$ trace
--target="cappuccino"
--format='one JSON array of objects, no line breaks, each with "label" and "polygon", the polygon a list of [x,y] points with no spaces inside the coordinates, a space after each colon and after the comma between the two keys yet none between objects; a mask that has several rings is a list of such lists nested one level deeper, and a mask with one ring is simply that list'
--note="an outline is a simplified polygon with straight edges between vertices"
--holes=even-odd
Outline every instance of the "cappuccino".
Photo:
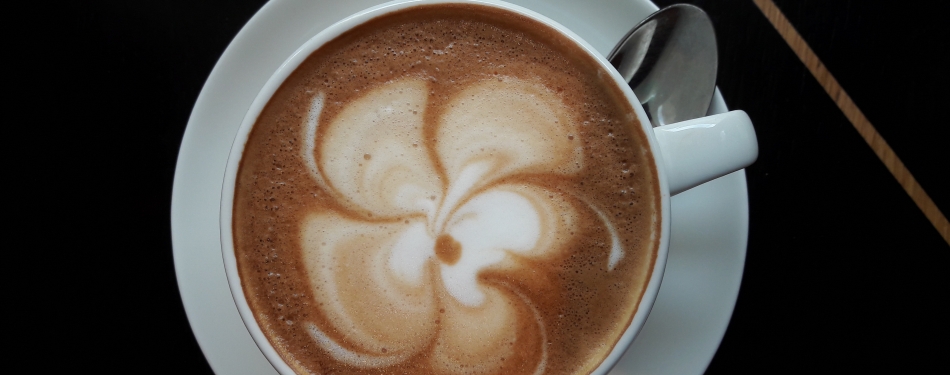
[{"label": "cappuccino", "polygon": [[260,328],[284,361],[299,373],[434,374],[587,374],[602,362],[630,324],[648,282],[659,247],[661,197],[649,144],[630,103],[607,73],[576,44],[546,25],[508,11],[476,5],[449,4],[418,6],[390,13],[351,29],[313,52],[282,84],[260,114],[248,138],[238,172],[233,210],[233,240],[242,289]]}]

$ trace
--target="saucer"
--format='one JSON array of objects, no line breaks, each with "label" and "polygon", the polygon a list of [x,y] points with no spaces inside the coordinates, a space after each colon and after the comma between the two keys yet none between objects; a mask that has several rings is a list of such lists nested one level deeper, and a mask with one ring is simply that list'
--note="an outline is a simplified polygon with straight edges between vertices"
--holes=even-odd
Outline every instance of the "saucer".
[{"label": "saucer", "polygon": [[[265,82],[287,57],[312,36],[339,20],[382,1],[376,0],[354,0],[343,2],[295,0],[271,0],[240,31],[218,61],[200,93],[184,135],[176,167],[172,201],[172,233],[175,268],[183,303],[196,338],[214,372],[222,375],[277,374],[254,343],[241,320],[231,296],[224,270],[219,237],[219,206],[224,171],[232,143],[247,109]],[[662,286],[649,319],[638,337],[610,374],[702,374],[715,353],[729,323],[742,276],[748,233],[748,201],[744,171],[738,171],[673,197],[670,255]],[[547,16],[574,31],[605,55],[635,23],[658,8],[647,0],[584,2],[565,0],[508,0]],[[709,114],[726,112],[726,105],[717,91]]]}]

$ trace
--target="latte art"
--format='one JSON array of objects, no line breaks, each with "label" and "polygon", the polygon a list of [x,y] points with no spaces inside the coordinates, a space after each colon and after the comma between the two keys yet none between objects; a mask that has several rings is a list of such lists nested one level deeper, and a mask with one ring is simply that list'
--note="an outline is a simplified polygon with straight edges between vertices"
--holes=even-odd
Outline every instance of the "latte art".
[{"label": "latte art", "polygon": [[384,16],[354,29],[311,55],[273,96],[250,134],[238,174],[234,213],[235,248],[244,292],[260,326],[285,361],[300,373],[536,374],[589,373],[602,361],[632,320],[656,257],[659,195],[644,135],[627,100],[577,48],[538,23],[504,11],[469,5],[421,6]]},{"label": "latte art", "polygon": [[[329,327],[308,326],[315,340],[340,361],[358,367],[386,367],[431,346],[433,367],[445,371],[473,366],[497,371],[517,338],[509,328],[519,317],[519,311],[537,311],[530,300],[505,287],[478,282],[479,272],[491,268],[506,272],[525,272],[512,263],[521,258],[543,259],[566,250],[563,245],[571,239],[576,217],[573,206],[558,193],[517,180],[519,174],[575,174],[584,165],[580,141],[570,136],[580,132],[563,103],[543,86],[508,76],[474,83],[454,96],[436,127],[435,161],[423,147],[423,112],[427,110],[428,85],[423,80],[409,78],[386,84],[347,105],[327,127],[319,143],[311,141],[317,126],[307,126],[307,144],[316,144],[316,150],[304,150],[306,160],[311,152],[320,156],[310,170],[348,211],[366,212],[368,220],[354,220],[334,211],[314,213],[303,224],[301,242],[313,292],[329,322]],[[545,323],[538,314],[530,314],[543,342],[531,343],[541,350],[538,372],[544,369],[543,341]],[[336,330],[355,350],[346,350],[325,334],[325,330]],[[445,168],[446,184],[441,183],[435,165]],[[319,93],[311,110],[322,110],[322,97]],[[311,113],[310,122],[320,117]],[[448,295],[436,296],[440,289]]]}]

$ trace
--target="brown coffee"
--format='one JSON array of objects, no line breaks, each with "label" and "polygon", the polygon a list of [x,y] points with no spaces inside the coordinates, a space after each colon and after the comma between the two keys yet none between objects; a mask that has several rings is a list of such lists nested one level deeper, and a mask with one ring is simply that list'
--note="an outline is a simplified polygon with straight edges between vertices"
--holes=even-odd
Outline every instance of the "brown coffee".
[{"label": "brown coffee", "polygon": [[646,138],[631,106],[613,80],[585,52],[550,27],[506,11],[475,5],[428,5],[388,14],[356,27],[317,50],[284,82],[260,115],[247,142],[238,175],[233,224],[238,269],[247,300],[263,332],[282,357],[297,373],[433,374],[585,374],[598,367],[632,321],[658,253],[660,192]]}]

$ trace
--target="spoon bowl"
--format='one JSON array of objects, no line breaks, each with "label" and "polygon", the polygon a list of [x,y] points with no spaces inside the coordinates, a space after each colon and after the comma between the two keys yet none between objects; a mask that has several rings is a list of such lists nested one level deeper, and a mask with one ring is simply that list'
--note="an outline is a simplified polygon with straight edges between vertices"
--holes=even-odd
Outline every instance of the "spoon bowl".
[{"label": "spoon bowl", "polygon": [[652,124],[655,127],[701,117],[706,114],[714,92],[718,65],[718,55],[715,34],[711,21],[702,9],[688,4],[677,4],[662,9],[652,14],[635,26],[607,56],[608,61],[619,71],[640,101]]}]

